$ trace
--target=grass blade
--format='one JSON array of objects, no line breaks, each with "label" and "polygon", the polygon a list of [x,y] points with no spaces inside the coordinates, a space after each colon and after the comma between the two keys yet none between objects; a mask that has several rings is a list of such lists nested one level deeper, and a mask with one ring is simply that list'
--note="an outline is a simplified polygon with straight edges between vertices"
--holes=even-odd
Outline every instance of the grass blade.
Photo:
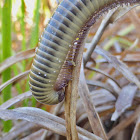
[{"label": "grass blade", "polygon": [[32,30],[31,37],[30,46],[31,48],[36,47],[37,43],[38,43],[39,33],[39,26],[40,16],[39,12],[40,6],[40,0],[37,0],[36,5],[36,7],[34,15],[34,23],[33,21],[34,25],[34,26]]},{"label": "grass blade", "polygon": [[2,48],[1,50],[2,46],[1,45],[2,45],[2,41],[1,28],[1,23],[2,13],[2,9],[1,4],[0,2],[0,62],[2,62]]},{"label": "grass blade", "polygon": [[[3,4],[2,11],[2,60],[4,60],[9,57],[11,56],[11,13],[12,1],[10,0],[5,0]],[[11,85],[7,86],[3,91],[3,100],[4,102],[11,98]],[[11,69],[9,68],[3,72],[2,75],[2,81],[5,82],[11,78]],[[5,122],[4,123],[4,129],[2,129],[6,132],[8,132],[10,129],[12,125],[11,121],[7,121]]]}]

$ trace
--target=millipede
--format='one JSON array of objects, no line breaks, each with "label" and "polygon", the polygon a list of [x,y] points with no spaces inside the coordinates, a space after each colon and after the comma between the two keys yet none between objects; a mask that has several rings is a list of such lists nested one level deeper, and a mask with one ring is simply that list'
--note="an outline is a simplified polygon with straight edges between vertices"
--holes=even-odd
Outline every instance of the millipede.
[{"label": "millipede", "polygon": [[35,98],[40,102],[46,104],[53,105],[58,103],[62,101],[65,97],[65,88],[70,80],[72,79],[72,69],[75,64],[75,58],[81,45],[82,45],[83,41],[87,34],[90,28],[96,21],[101,15],[109,10],[118,6],[122,6],[124,4],[131,4],[140,3],[140,0],[62,0],[55,11],[47,25],[47,27],[45,28],[37,47],[35,57],[30,71],[29,78],[29,82],[31,91]]}]

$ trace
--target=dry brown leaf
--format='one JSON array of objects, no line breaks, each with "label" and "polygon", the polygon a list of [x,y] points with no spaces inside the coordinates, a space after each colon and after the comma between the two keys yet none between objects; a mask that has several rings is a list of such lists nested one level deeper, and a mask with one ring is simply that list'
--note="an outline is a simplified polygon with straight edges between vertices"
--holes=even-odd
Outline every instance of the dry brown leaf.
[{"label": "dry brown leaf", "polygon": [[[114,96],[108,91],[104,89],[100,89],[98,90],[94,90],[90,92],[90,98],[92,102],[96,107],[96,111],[99,113],[105,112],[106,110],[106,112],[110,109],[114,108],[114,103],[116,100]],[[85,120],[83,119],[87,118],[87,116],[84,106],[81,104],[82,100],[83,99],[79,99],[77,103],[77,122],[80,121]]]},{"label": "dry brown leaf", "polygon": [[107,104],[107,103],[116,101],[116,99],[108,90],[102,89],[98,89],[100,90],[94,90],[90,92],[90,95],[92,96],[90,96],[93,100],[95,106],[97,106]]},{"label": "dry brown leaf", "polygon": [[124,119],[116,126],[112,129],[111,130],[108,134],[108,137],[109,139],[113,136],[119,133],[119,132],[127,127],[136,120],[139,115],[140,111],[140,106],[138,106],[136,110],[135,110],[133,114],[128,117]]},{"label": "dry brown leaf", "polygon": [[[20,107],[22,108],[18,108],[11,110],[0,110],[0,118],[4,120],[24,120],[35,123],[45,128],[46,129],[58,134],[65,136],[66,136],[66,134],[65,121],[63,119],[42,110],[37,108],[31,107]],[[79,135],[79,139],[83,140],[87,140],[91,139],[96,140],[102,140],[102,139],[91,133],[79,127],[77,127],[78,133],[79,131],[78,137]]]},{"label": "dry brown leaf", "polygon": [[104,75],[112,80],[120,87],[119,83],[110,75],[103,71],[99,69],[94,68],[86,67],[86,69],[94,71],[100,73]]},{"label": "dry brown leaf", "polygon": [[140,132],[139,134],[140,130],[140,116],[138,119],[135,127],[134,130],[131,140],[139,140],[140,138]]},{"label": "dry brown leaf", "polygon": [[140,21],[139,17],[136,12],[136,10],[132,10],[131,12],[130,10],[130,16],[129,17],[132,22],[137,30],[136,31],[138,34],[139,39],[140,37],[140,27],[139,29],[140,25]]},{"label": "dry brown leaf", "polygon": [[109,63],[110,64],[116,69],[123,74],[123,76],[131,82],[134,83],[140,88],[140,83],[137,77],[129,70],[128,66],[114,56],[112,55],[108,52],[98,47],[95,49],[95,51],[98,55],[99,54],[105,58]]},{"label": "dry brown leaf", "polygon": [[6,109],[19,102],[23,101],[23,100],[32,96],[32,94],[29,90],[28,92],[23,93],[10,99],[2,104],[0,107],[0,109]]},{"label": "dry brown leaf", "polygon": [[37,131],[24,138],[20,139],[23,140],[37,140],[41,139],[43,134],[45,130],[46,129],[41,129]]},{"label": "dry brown leaf", "polygon": [[123,61],[136,62],[140,62],[140,52],[138,51],[136,52],[132,52],[127,54],[125,58],[124,57]]},{"label": "dry brown leaf", "polygon": [[92,130],[94,133],[95,134],[101,137],[105,140],[107,140],[107,137],[103,127],[99,116],[95,108],[95,107],[90,98],[90,96],[88,88],[86,82],[83,68],[83,64],[82,63],[80,75],[79,91],[80,96],[83,101],[83,104],[85,108],[86,112],[88,116],[88,117]]},{"label": "dry brown leaf", "polygon": [[35,54],[35,49],[30,49],[32,50],[28,50],[23,52],[18,53],[14,56],[10,57],[4,61],[4,62],[0,64],[0,73],[1,73],[6,69],[12,65],[16,63],[25,59],[27,59],[34,56]]},{"label": "dry brown leaf", "polygon": [[97,86],[103,88],[107,90],[111,93],[116,97],[118,96],[118,93],[115,91],[114,90],[111,86],[105,83],[103,83],[99,81],[91,81],[87,80],[87,84],[93,86]]},{"label": "dry brown leaf", "polygon": [[29,70],[27,71],[26,71],[12,78],[0,86],[0,92],[6,87],[10,84],[15,82],[16,81],[21,79],[25,77],[29,74],[30,70]]},{"label": "dry brown leaf", "polygon": [[111,17],[110,20],[112,23],[116,21],[123,16],[129,11],[137,6],[139,6],[139,4],[135,4],[133,5],[126,5],[128,6],[124,5],[122,6],[124,7],[120,6],[118,7]]},{"label": "dry brown leaf", "polygon": [[137,90],[137,86],[133,85],[126,85],[128,86],[124,86],[121,91],[117,100],[116,103],[115,107],[116,109],[112,116],[111,120],[114,121],[128,108],[131,107],[132,103],[133,100]]},{"label": "dry brown leaf", "polygon": [[21,121],[23,122],[20,122],[15,126],[7,133],[2,137],[0,137],[1,140],[14,140],[18,138],[19,139],[25,136],[25,132],[27,135],[27,133],[32,131],[36,131],[40,129],[41,129],[41,127],[37,125],[26,121]]}]

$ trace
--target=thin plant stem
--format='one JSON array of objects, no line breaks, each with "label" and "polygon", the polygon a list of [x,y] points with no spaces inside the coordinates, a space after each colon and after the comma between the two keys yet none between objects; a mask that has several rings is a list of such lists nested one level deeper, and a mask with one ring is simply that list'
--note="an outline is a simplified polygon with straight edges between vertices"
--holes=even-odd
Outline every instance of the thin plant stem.
[{"label": "thin plant stem", "polygon": [[[12,1],[10,0],[6,0],[3,2],[2,15],[2,60],[4,60],[9,57],[11,56],[11,15]],[[8,86],[4,89],[2,93],[3,93],[3,102],[4,102],[11,98],[11,85]],[[11,78],[11,69],[9,68],[3,72],[2,75],[2,81],[5,82]],[[8,132],[10,129],[12,125],[11,121],[7,121],[5,122],[4,123],[4,129],[2,129],[6,132]]]},{"label": "thin plant stem", "polygon": [[30,48],[36,47],[38,42],[39,36],[39,27],[40,15],[39,11],[40,7],[40,0],[37,0],[36,5],[36,7],[34,15],[34,24],[32,29],[31,38],[30,44]]}]

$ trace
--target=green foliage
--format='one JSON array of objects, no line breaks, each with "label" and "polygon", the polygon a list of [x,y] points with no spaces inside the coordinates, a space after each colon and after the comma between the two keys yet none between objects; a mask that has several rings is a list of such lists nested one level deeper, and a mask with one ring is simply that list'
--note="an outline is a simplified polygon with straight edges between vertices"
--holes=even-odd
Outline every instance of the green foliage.
[{"label": "green foliage", "polygon": [[[4,4],[2,10],[2,60],[4,60],[9,57],[11,56],[11,42],[12,44],[11,39],[11,12],[12,2],[9,0],[5,0],[3,4]],[[3,93],[3,100],[4,102],[11,98],[11,85],[8,86],[4,89],[2,93]],[[3,83],[10,79],[11,77],[11,68],[9,68],[3,72],[2,75],[2,79]],[[4,130],[5,132],[9,131],[10,127],[11,128],[12,123],[11,121],[7,121],[5,122],[4,123]]]},{"label": "green foliage", "polygon": [[40,0],[37,0],[36,3],[36,7],[34,13],[34,20],[33,18],[34,24],[32,30],[31,37],[30,46],[31,48],[36,47],[37,43],[38,43],[39,35],[39,27],[40,15],[39,11],[40,7]]},{"label": "green foliage", "polygon": [[2,15],[2,11],[1,2],[0,4],[0,62],[2,62],[2,48],[1,50],[2,46],[2,40],[1,27],[1,21]]},{"label": "green foliage", "polygon": [[[39,31],[40,23],[39,25],[40,17],[41,0],[36,0],[31,3],[36,6],[31,7],[30,11],[27,11],[28,7],[29,7],[29,3],[23,0],[22,0],[17,3],[17,1],[16,0],[10,1],[12,0],[7,0],[0,2],[0,63],[2,62],[11,56],[15,55],[17,53],[17,49],[19,51],[24,51],[28,49],[36,47],[39,37]],[[4,83],[13,77],[25,71],[30,68],[31,63],[31,59],[27,59],[29,60],[23,60],[21,64],[21,62],[15,64],[11,67],[7,69],[1,74],[2,82],[3,83]],[[2,92],[2,96],[0,96],[0,104],[1,104],[12,98],[13,95],[11,93],[11,87],[15,86],[14,91],[16,93],[20,94],[24,92],[29,91],[28,79],[26,79],[21,81],[16,83],[17,84],[7,86]],[[3,130],[4,132],[8,132],[11,128],[12,126],[12,122],[10,121],[4,121],[3,126]],[[32,100],[26,99],[28,100],[23,101],[23,106],[27,106],[32,104],[32,106],[36,106],[36,101],[33,97]],[[44,3],[42,0],[42,4],[43,2],[45,7],[44,6],[43,10],[49,10],[49,16],[46,17],[50,17],[50,10],[48,7],[48,1],[46,5],[44,0]],[[33,12],[33,20],[34,21],[28,23],[29,19],[31,21],[31,15],[29,18],[27,15]],[[14,15],[13,13],[12,11],[14,11]],[[30,24],[33,23],[33,25]]]}]

